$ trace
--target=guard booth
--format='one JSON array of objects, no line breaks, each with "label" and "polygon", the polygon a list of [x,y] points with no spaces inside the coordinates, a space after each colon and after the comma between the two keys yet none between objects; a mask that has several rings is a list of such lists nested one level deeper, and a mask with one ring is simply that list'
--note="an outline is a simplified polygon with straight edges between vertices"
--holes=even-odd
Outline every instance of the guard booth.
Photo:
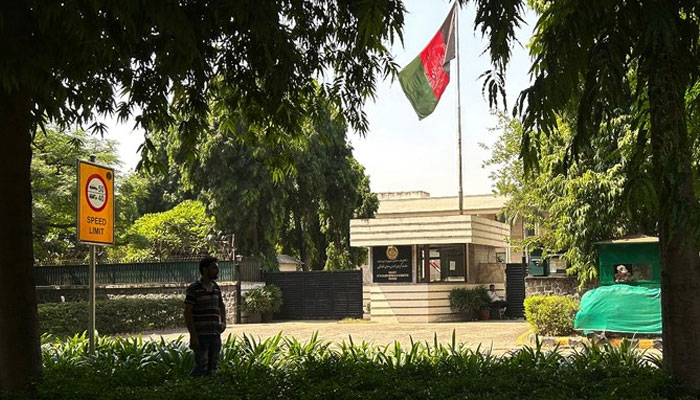
[{"label": "guard booth", "polygon": [[601,286],[585,293],[580,302],[580,309],[574,320],[574,328],[588,334],[595,331],[640,334],[661,334],[662,328],[661,301],[661,279],[660,252],[658,238],[646,236],[635,236],[595,243],[598,253],[599,278]]},{"label": "guard booth", "polygon": [[599,257],[599,270],[600,284],[604,286],[616,284],[615,276],[619,267],[624,266],[630,278],[624,282],[625,284],[650,288],[660,288],[661,277],[660,254],[658,238],[646,236],[639,237],[605,241],[596,244]]},{"label": "guard booth", "polygon": [[451,309],[449,296],[452,289],[495,285],[496,291],[501,297],[506,297],[506,263],[510,250],[507,239],[511,236],[510,225],[500,218],[506,198],[489,194],[463,197],[463,211],[459,211],[459,197],[431,197],[426,192],[379,193],[380,205],[374,218],[350,220],[350,245],[367,248],[367,272],[365,280],[368,301],[365,306],[373,321],[406,323],[456,321],[460,319],[459,313]]}]

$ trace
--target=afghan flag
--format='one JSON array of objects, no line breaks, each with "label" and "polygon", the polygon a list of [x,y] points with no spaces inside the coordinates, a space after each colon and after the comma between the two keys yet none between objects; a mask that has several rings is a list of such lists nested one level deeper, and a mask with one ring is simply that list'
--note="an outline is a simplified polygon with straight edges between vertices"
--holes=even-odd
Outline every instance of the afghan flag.
[{"label": "afghan flag", "polygon": [[399,80],[403,90],[421,120],[432,113],[450,80],[449,62],[455,57],[455,30],[456,2],[439,30],[418,56],[399,73]]}]

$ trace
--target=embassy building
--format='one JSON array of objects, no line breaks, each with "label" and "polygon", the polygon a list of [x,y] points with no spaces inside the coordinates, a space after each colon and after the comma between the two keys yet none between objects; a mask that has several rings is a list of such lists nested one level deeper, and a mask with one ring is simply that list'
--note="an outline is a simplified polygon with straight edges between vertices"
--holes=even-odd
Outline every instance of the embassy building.
[{"label": "embassy building", "polygon": [[521,253],[511,253],[507,239],[521,237],[522,226],[512,226],[504,221],[502,210],[507,199],[503,196],[489,195],[463,196],[463,213],[459,212],[458,197],[431,197],[427,192],[400,192],[396,193],[379,193],[379,208],[374,218],[350,220],[350,246],[368,248],[368,261],[365,270],[365,302],[370,301],[370,316],[372,320],[399,322],[432,322],[457,320],[459,315],[451,310],[448,297],[451,290],[457,287],[470,288],[495,284],[498,294],[505,298],[505,265],[512,259],[520,262]]}]

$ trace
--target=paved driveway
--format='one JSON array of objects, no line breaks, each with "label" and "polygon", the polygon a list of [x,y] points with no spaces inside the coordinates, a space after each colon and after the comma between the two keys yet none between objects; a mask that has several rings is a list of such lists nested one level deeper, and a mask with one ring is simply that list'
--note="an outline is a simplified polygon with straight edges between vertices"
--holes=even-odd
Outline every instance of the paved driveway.
[{"label": "paved driveway", "polygon": [[[365,321],[344,322],[332,321],[292,321],[271,323],[230,325],[223,335],[250,335],[264,339],[281,332],[285,335],[292,336],[303,343],[316,331],[320,339],[335,342],[347,341],[350,335],[355,343],[365,341],[380,345],[390,344],[397,340],[403,345],[409,345],[412,337],[414,341],[427,341],[432,344],[435,334],[439,342],[446,344],[451,343],[453,330],[458,342],[462,342],[472,348],[492,349],[494,353],[503,353],[519,347],[518,338],[529,330],[529,325],[523,321],[496,321],[445,323],[402,324]],[[175,330],[177,331],[157,332],[146,335],[156,339],[162,336],[168,341],[183,335],[187,336],[187,330]]]}]

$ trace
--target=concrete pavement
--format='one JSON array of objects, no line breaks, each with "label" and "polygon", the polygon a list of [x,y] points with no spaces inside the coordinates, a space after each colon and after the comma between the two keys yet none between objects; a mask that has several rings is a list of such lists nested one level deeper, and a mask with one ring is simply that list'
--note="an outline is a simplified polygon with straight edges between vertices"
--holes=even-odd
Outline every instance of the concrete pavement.
[{"label": "concrete pavement", "polygon": [[[252,324],[230,325],[223,335],[225,339],[229,334],[240,336],[244,334],[263,339],[275,335],[280,332],[287,336],[292,336],[301,342],[305,342],[317,331],[319,338],[325,341],[336,342],[348,341],[349,336],[356,344],[364,341],[379,345],[386,345],[398,341],[404,346],[410,345],[411,338],[416,342],[427,342],[432,345],[435,334],[440,343],[447,344],[451,343],[453,330],[457,340],[474,349],[480,346],[482,350],[490,349],[495,353],[502,353],[521,347],[522,341],[519,345],[517,340],[529,330],[529,325],[524,321],[485,321],[446,323],[432,323],[410,324],[382,323],[360,320],[350,321],[292,321]],[[187,331],[183,329],[167,331],[144,333],[144,338],[159,339],[161,336],[167,340],[173,340],[180,336],[187,338]]]}]

